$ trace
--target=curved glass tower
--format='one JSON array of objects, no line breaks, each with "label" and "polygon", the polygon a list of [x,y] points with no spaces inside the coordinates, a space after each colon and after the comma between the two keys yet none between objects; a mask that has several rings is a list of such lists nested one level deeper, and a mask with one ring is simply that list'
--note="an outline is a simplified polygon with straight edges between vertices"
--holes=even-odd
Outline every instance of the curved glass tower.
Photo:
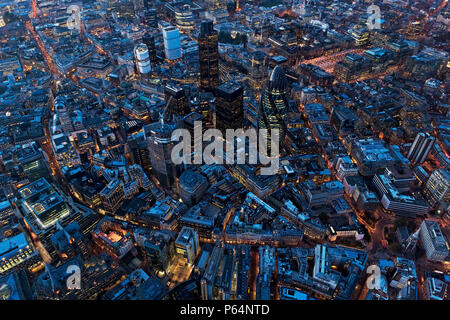
[{"label": "curved glass tower", "polygon": [[[273,70],[264,88],[260,101],[258,116],[258,129],[280,129],[280,141],[283,141],[287,130],[286,127],[286,118],[289,110],[288,95],[287,96],[288,91],[287,80],[283,68],[277,65]],[[268,138],[270,144],[270,130]]]}]

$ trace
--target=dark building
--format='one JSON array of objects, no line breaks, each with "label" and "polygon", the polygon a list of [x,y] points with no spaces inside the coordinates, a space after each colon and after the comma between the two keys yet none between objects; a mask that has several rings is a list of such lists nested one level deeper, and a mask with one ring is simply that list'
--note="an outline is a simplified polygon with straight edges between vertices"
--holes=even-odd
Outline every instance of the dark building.
[{"label": "dark building", "polygon": [[146,136],[149,140],[149,145],[150,159],[153,171],[161,184],[167,187],[172,186],[177,175],[177,167],[171,160],[171,152],[176,142],[172,141],[171,137],[172,133],[176,128],[176,125],[161,121],[160,122],[156,122],[145,128],[146,132]]},{"label": "dark building", "polygon": [[156,53],[155,41],[153,35],[147,34],[145,35],[144,35],[142,39],[143,43],[147,46],[149,55],[150,63],[154,63],[157,58]]},{"label": "dark building", "polygon": [[152,230],[151,234],[148,239],[145,240],[143,245],[147,262],[154,270],[156,272],[165,272],[168,270],[173,257],[175,256],[175,238],[173,232],[166,230]]},{"label": "dark building", "polygon": [[151,27],[156,28],[158,27],[158,22],[156,9],[152,8],[148,8],[152,5],[151,4],[147,5],[150,1],[151,0],[146,0],[145,3],[146,4],[145,6],[146,9],[145,14],[145,21],[147,25]]},{"label": "dark building", "polygon": [[144,140],[131,140],[127,143],[129,144],[130,152],[132,156],[134,164],[138,164],[146,171],[151,169],[151,165],[148,146],[148,141]]},{"label": "dark building", "polygon": [[199,38],[198,39],[199,51],[200,73],[200,82],[201,88],[207,91],[213,91],[217,87],[219,82],[218,51],[218,33],[213,28],[213,21],[204,21],[201,25]]},{"label": "dark building", "polygon": [[358,119],[352,110],[343,106],[336,106],[333,110],[331,116],[331,123],[340,135],[346,135],[351,133],[354,131],[355,125]]},{"label": "dark building", "polygon": [[216,128],[222,131],[223,135],[226,129],[235,129],[242,128],[243,118],[243,87],[236,83],[230,81],[220,85],[216,89]]},{"label": "dark building", "polygon": [[165,90],[164,88],[165,99],[167,103],[171,97],[172,99],[168,107],[167,113],[177,117],[182,117],[189,113],[189,109],[187,105],[187,98],[186,100],[185,90],[181,87],[173,85],[166,85]]}]

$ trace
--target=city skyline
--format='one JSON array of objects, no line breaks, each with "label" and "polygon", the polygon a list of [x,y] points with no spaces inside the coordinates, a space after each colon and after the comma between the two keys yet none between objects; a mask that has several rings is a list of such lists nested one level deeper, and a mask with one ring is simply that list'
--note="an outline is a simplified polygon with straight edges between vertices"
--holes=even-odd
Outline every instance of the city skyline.
[{"label": "city skyline", "polygon": [[[293,301],[332,300],[450,300],[450,117],[449,5],[447,0],[366,1],[308,0],[141,0],[55,0],[1,0],[0,13],[0,300],[147,300],[191,302],[172,308],[180,315],[275,315],[269,300]],[[207,300],[223,301],[223,308],[206,306]],[[242,310],[229,301],[245,301]]]}]

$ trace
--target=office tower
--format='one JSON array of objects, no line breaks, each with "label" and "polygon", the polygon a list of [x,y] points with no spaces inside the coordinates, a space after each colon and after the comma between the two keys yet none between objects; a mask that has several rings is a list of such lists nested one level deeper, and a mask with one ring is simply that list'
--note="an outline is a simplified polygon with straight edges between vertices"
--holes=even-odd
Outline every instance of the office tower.
[{"label": "office tower", "polygon": [[[195,151],[195,146],[203,146],[203,134],[207,129],[208,127],[204,125],[206,119],[202,115],[196,112],[192,112],[182,118],[181,126],[185,129],[189,130],[191,137],[191,155],[192,161],[194,161]],[[201,124],[202,135],[195,135],[194,132],[195,128],[199,128]],[[202,152],[203,148],[199,150]]]},{"label": "office tower", "polygon": [[171,60],[175,60],[181,58],[182,56],[180,37],[179,30],[172,26],[170,26],[163,29],[163,37],[164,41],[165,55],[166,59]]},{"label": "office tower", "polygon": [[168,104],[167,113],[170,115],[178,117],[182,117],[189,113],[189,108],[187,102],[185,91],[183,88],[175,85],[167,85],[164,89],[166,103],[168,103],[171,97],[171,100],[169,106]]},{"label": "office tower", "polygon": [[102,189],[100,193],[100,197],[102,204],[108,212],[114,213],[120,206],[125,199],[125,193],[123,185],[121,181],[117,179],[114,179],[106,186]]},{"label": "office tower", "polygon": [[142,37],[142,42],[147,46],[150,62],[151,63],[155,61],[156,61],[157,57],[156,52],[156,48],[155,43],[154,36],[150,34],[147,34]]},{"label": "office tower", "polygon": [[413,162],[420,164],[424,162],[428,154],[432,147],[435,140],[429,133],[425,133],[419,132],[417,135],[408,153],[407,158]]},{"label": "office tower", "polygon": [[442,232],[437,222],[428,220],[424,220],[421,225],[420,230],[420,236],[428,259],[431,260],[444,261],[447,257],[449,253],[448,245]]},{"label": "office tower", "polygon": [[[258,129],[280,129],[280,141],[282,141],[286,132],[286,127],[285,122],[289,107],[288,100],[288,88],[287,81],[284,70],[281,66],[276,66],[273,70],[261,96],[259,112],[258,113]],[[267,136],[269,144],[271,138]],[[269,131],[268,135],[270,135]]]},{"label": "office tower", "polygon": [[224,135],[227,129],[235,129],[242,128],[243,122],[243,87],[235,82],[229,81],[218,86],[215,91],[216,93],[216,128],[221,130]]},{"label": "office tower", "polygon": [[450,171],[442,169],[436,169],[430,176],[426,184],[426,192],[431,195],[432,198],[436,201],[441,201],[449,203],[450,199]]},{"label": "office tower", "polygon": [[145,255],[148,265],[152,267],[155,272],[160,272],[162,273],[168,271],[170,265],[173,258],[175,254],[175,241],[173,232],[166,230],[152,230],[148,238],[144,240],[143,246],[145,253]]},{"label": "office tower", "polygon": [[151,69],[149,54],[149,52],[146,44],[142,43],[141,43],[136,46],[134,50],[137,69],[141,75],[146,75],[150,73]]},{"label": "office tower", "polygon": [[178,255],[179,255],[184,259],[190,264],[193,265],[198,254],[200,250],[198,236],[197,231],[189,227],[183,226],[175,242],[176,251]]},{"label": "office tower", "polygon": [[177,28],[182,32],[184,33],[192,31],[195,29],[195,19],[190,6],[189,4],[184,4],[180,5],[177,5],[174,9],[175,19]]},{"label": "office tower", "polygon": [[213,21],[206,21],[201,23],[200,34],[198,39],[199,51],[200,73],[200,84],[203,90],[209,91],[213,91],[217,87],[219,82],[218,59],[218,33],[213,28]]},{"label": "office tower", "polygon": [[267,54],[261,51],[256,51],[251,54],[249,62],[249,74],[250,82],[253,88],[257,90],[263,86],[264,82],[268,75]]},{"label": "office tower", "polygon": [[151,124],[145,127],[146,133],[146,137],[148,137],[149,141],[150,160],[152,165],[152,169],[161,184],[166,187],[172,186],[175,181],[177,174],[177,166],[171,161],[171,152],[176,142],[172,141],[172,132],[177,128],[176,124],[169,123],[165,122],[161,119],[160,121]]},{"label": "office tower", "polygon": [[135,164],[139,164],[145,171],[149,171],[151,168],[150,158],[149,156],[148,141],[146,140],[130,140],[129,139],[128,144],[129,151],[132,157],[132,163]]},{"label": "office tower", "polygon": [[157,28],[158,26],[158,19],[156,9],[152,8],[146,9],[144,15],[145,19],[145,23],[149,26],[153,28]]}]

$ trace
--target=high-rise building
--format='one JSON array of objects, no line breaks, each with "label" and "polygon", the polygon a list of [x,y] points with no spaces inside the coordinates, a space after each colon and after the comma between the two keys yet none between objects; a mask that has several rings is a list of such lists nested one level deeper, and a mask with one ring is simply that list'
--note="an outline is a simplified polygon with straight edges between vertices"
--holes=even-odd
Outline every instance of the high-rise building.
[{"label": "high-rise building", "polygon": [[195,19],[190,6],[189,4],[183,4],[175,6],[174,11],[176,23],[177,28],[182,32],[184,33],[192,31],[195,29]]},{"label": "high-rise building", "polygon": [[262,51],[256,51],[251,54],[249,61],[249,77],[251,81],[251,84],[254,89],[259,89],[263,86],[264,82],[268,75],[268,61],[267,54]]},{"label": "high-rise building", "polygon": [[441,201],[449,203],[450,199],[450,171],[442,169],[438,169],[433,172],[430,176],[426,184],[426,192],[430,194],[433,199],[438,202]]},{"label": "high-rise building", "polygon": [[[146,10],[144,15],[146,24],[151,27],[156,28],[158,27],[158,21],[156,9],[152,8],[150,8]],[[145,1],[148,2],[150,1]]]},{"label": "high-rise building", "polygon": [[217,31],[213,29],[213,21],[206,21],[201,23],[200,34],[198,39],[199,51],[200,73],[200,84],[203,89],[207,91],[213,91],[217,87],[219,82],[218,51],[218,35]]},{"label": "high-rise building", "polygon": [[172,26],[170,26],[163,29],[163,37],[164,41],[165,55],[166,59],[171,60],[175,60],[181,58],[182,56],[180,37],[180,34],[178,29]]},{"label": "high-rise building", "polygon": [[446,241],[444,236],[437,222],[429,220],[424,220],[421,225],[420,230],[420,237],[422,241],[428,259],[431,260],[444,261],[447,257],[449,253],[449,246]]},{"label": "high-rise building", "polygon": [[175,143],[172,139],[172,132],[177,128],[176,124],[169,123],[165,122],[162,120],[149,125],[145,127],[146,133],[146,137],[148,137],[149,141],[150,160],[152,165],[152,169],[161,184],[166,187],[172,186],[176,179],[178,168],[171,160],[171,153]]},{"label": "high-rise building", "polygon": [[187,101],[185,91],[182,87],[174,85],[167,85],[164,89],[166,104],[172,98],[167,110],[167,113],[173,116],[179,117],[183,117],[189,113],[189,109],[187,105]]},{"label": "high-rise building", "polygon": [[129,139],[128,144],[130,151],[131,156],[132,154],[132,161],[134,164],[138,164],[146,171],[150,170],[151,168],[150,158],[149,156],[148,141],[146,140],[130,140]]},{"label": "high-rise building", "polygon": [[200,250],[199,241],[197,231],[189,227],[183,226],[175,242],[175,245],[177,254],[182,256],[189,264],[193,265],[198,254]]},{"label": "high-rise building", "polygon": [[151,70],[149,52],[146,44],[142,43],[141,43],[136,46],[134,50],[137,69],[141,75],[147,75]]},{"label": "high-rise building", "polygon": [[216,95],[216,128],[220,130],[225,134],[225,129],[235,129],[242,128],[243,120],[243,87],[236,83],[229,81],[218,86],[215,91]]},{"label": "high-rise building", "polygon": [[425,133],[420,132],[417,135],[413,143],[408,152],[407,158],[415,163],[420,164],[424,162],[428,154],[432,147],[435,140],[429,133]]},{"label": "high-rise building", "polygon": [[[273,70],[261,96],[260,105],[258,113],[258,129],[280,129],[280,141],[283,141],[286,131],[286,127],[285,123],[287,114],[289,109],[288,98],[288,86],[285,72],[281,66],[276,66]],[[266,137],[270,143],[270,142],[270,136]],[[270,135],[270,131],[269,131],[268,135]]]},{"label": "high-rise building", "polygon": [[147,34],[142,37],[142,39],[143,43],[147,46],[150,62],[150,63],[154,62],[157,58],[156,51],[154,36],[150,34]]}]

